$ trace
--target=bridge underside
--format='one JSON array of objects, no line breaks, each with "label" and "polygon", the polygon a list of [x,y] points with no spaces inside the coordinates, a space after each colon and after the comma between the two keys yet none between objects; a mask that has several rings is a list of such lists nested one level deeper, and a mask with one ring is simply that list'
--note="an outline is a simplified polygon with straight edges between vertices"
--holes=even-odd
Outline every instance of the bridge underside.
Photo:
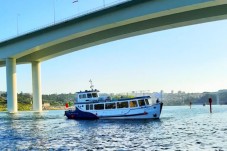
[{"label": "bridge underside", "polygon": [[142,21],[117,27],[94,33],[81,37],[77,38],[51,46],[41,50],[28,55],[22,57],[16,60],[19,63],[25,63],[33,61],[43,61],[65,54],[78,50],[101,44],[120,39],[139,35],[168,29],[190,25],[207,22],[219,20],[227,18],[227,5],[221,5],[223,6],[218,6],[207,9],[203,9],[181,13],[170,15],[152,19]]},{"label": "bridge underside", "polygon": [[174,28],[213,21],[227,19],[227,2],[223,0],[156,0],[133,0],[127,2],[70,20],[42,29],[2,42],[0,42],[0,67],[6,66],[7,74],[7,104],[9,112],[17,112],[16,81],[16,64],[32,63],[33,102],[33,109],[36,111],[42,111],[42,103],[40,69],[40,62],[59,56],[86,48],[97,45],[125,38]]},{"label": "bridge underside", "polygon": [[[162,16],[157,14],[155,15],[160,17],[155,17],[151,16],[151,18],[142,16],[143,17],[137,17],[135,21],[127,21],[118,23],[114,23],[117,25],[111,25],[108,29],[106,26],[101,29],[96,29],[87,33],[80,33],[82,32],[75,33],[49,43],[42,43],[42,45],[37,45],[17,54],[13,54],[9,57],[16,58],[17,64],[30,63],[34,61],[43,61],[59,56],[72,52],[93,46],[125,38],[144,34],[174,28],[196,24],[213,21],[225,19],[227,18],[227,4],[223,4],[221,5],[213,6],[176,13]],[[0,58],[0,66],[5,66],[5,60]],[[43,33],[44,32],[54,30],[52,28],[44,29]],[[25,38],[28,38],[34,35],[25,35]],[[69,26],[67,21],[65,26]],[[73,24],[69,21],[70,26]],[[64,26],[64,24],[60,26]],[[36,40],[40,41],[39,39]]]}]

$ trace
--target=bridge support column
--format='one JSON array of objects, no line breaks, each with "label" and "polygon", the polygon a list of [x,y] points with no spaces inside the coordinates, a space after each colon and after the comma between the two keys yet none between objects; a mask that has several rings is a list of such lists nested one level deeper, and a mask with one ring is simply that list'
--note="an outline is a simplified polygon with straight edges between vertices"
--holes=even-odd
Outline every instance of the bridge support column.
[{"label": "bridge support column", "polygon": [[7,58],[6,61],[6,72],[7,88],[7,108],[8,112],[12,113],[16,113],[18,111],[17,100],[17,88],[16,71],[16,59],[12,58]]},{"label": "bridge support column", "polygon": [[40,66],[40,62],[36,61],[32,62],[32,80],[33,96],[33,111],[36,111],[41,112],[42,110],[42,100],[41,85],[41,81]]}]

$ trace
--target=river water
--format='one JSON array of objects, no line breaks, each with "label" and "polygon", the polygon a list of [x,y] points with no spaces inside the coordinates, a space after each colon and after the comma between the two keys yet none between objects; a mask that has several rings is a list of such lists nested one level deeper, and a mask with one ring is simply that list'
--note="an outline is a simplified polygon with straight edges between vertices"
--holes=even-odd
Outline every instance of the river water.
[{"label": "river water", "polygon": [[208,106],[192,106],[192,110],[188,106],[180,107],[170,107],[164,106],[160,120],[103,120],[85,121],[69,120],[64,117],[64,111],[49,111],[40,113],[28,112],[20,112],[17,114],[9,114],[5,112],[0,112],[0,150],[72,150],[77,150],[81,151],[86,150],[146,150],[150,151],[153,150],[204,150],[208,151],[211,150],[227,150],[227,106],[213,106],[213,113],[210,115]]}]

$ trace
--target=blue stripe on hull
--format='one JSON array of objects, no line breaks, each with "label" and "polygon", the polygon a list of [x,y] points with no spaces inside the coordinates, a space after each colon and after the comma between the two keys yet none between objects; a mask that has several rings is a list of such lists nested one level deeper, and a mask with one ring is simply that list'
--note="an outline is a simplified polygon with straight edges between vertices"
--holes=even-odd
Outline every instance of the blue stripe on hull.
[{"label": "blue stripe on hull", "polygon": [[65,116],[66,116],[70,119],[76,119],[91,120],[98,119],[98,117],[96,115],[89,112],[86,112],[79,110],[77,107],[76,110],[72,111],[68,110],[70,111],[65,111]]}]

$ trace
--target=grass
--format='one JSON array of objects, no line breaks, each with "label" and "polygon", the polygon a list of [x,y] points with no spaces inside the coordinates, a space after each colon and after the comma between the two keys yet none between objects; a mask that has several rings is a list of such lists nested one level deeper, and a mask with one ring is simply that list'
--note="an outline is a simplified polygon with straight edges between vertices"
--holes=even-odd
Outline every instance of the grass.
[{"label": "grass", "polygon": [[[18,103],[18,111],[32,111],[32,104]],[[45,110],[64,110],[65,109],[64,106],[51,106],[47,108],[42,109]],[[0,102],[0,112],[5,111],[7,111],[7,106],[6,102]]]},{"label": "grass", "polygon": [[[32,107],[32,105],[30,104],[18,103],[18,111],[31,111]],[[0,111],[7,111],[7,104],[4,102],[0,102]]]},{"label": "grass", "polygon": [[0,111],[7,111],[7,107],[6,103],[0,102]]}]

